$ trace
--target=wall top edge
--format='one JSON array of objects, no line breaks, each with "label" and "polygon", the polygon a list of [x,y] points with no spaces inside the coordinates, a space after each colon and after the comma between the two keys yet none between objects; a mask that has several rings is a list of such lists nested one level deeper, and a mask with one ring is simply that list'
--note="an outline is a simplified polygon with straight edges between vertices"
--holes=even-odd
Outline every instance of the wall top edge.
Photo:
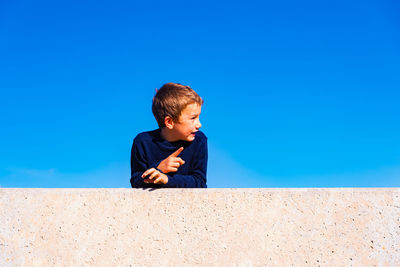
[{"label": "wall top edge", "polygon": [[230,192],[273,192],[308,192],[312,191],[316,192],[320,191],[341,192],[376,192],[380,191],[389,192],[400,192],[400,187],[336,187],[334,188],[209,188],[205,189],[193,188],[176,188],[154,189],[143,189],[121,188],[0,188],[0,192],[4,191],[35,192],[49,192],[53,193],[58,192],[75,192],[79,193],[86,192],[106,192],[110,193],[112,192],[119,193],[117,192],[126,193],[161,193],[165,192],[172,193],[194,192],[198,193],[217,192],[229,193]]}]

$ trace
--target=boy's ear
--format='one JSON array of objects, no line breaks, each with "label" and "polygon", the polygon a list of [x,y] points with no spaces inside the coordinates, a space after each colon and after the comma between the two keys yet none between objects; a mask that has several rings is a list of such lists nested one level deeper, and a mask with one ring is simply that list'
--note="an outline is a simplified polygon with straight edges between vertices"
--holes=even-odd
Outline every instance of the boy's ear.
[{"label": "boy's ear", "polygon": [[165,125],[168,129],[172,129],[174,125],[173,119],[169,116],[166,116],[164,120]]}]

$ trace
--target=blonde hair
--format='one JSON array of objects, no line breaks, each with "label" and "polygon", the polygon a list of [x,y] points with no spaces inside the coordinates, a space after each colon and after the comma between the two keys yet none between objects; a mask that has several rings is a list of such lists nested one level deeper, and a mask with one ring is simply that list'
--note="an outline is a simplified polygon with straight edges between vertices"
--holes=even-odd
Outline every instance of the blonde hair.
[{"label": "blonde hair", "polygon": [[166,127],[164,121],[167,116],[171,117],[174,122],[178,122],[181,114],[184,109],[190,104],[196,103],[200,105],[204,103],[203,99],[189,86],[182,85],[178,83],[165,83],[157,92],[153,99],[152,106],[152,111],[155,118],[160,128]]}]

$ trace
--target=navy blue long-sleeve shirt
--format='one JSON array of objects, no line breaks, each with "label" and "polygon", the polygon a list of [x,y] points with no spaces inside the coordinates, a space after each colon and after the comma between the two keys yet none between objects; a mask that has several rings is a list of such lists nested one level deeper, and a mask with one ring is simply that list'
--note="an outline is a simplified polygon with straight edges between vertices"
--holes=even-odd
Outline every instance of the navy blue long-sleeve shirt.
[{"label": "navy blue long-sleeve shirt", "polygon": [[[133,141],[131,153],[131,177],[130,181],[133,188],[163,188],[167,187],[178,188],[206,188],[206,178],[208,154],[207,143],[207,137],[200,131],[197,132],[195,138],[192,142],[184,141],[169,142],[162,138],[160,129],[155,130],[138,134]],[[145,171],[151,168],[156,168],[160,162],[181,147],[185,149],[178,155],[186,162],[179,167],[177,172],[170,172],[166,174],[168,177],[168,184],[162,184],[144,183],[143,178],[140,177]]]}]

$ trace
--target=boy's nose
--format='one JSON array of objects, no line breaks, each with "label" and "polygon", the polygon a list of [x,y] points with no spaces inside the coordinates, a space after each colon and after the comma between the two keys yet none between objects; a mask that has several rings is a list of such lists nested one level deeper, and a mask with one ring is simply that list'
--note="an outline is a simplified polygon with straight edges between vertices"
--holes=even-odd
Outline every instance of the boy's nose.
[{"label": "boy's nose", "polygon": [[198,119],[198,122],[196,126],[197,130],[198,129],[202,127],[202,125]]}]

